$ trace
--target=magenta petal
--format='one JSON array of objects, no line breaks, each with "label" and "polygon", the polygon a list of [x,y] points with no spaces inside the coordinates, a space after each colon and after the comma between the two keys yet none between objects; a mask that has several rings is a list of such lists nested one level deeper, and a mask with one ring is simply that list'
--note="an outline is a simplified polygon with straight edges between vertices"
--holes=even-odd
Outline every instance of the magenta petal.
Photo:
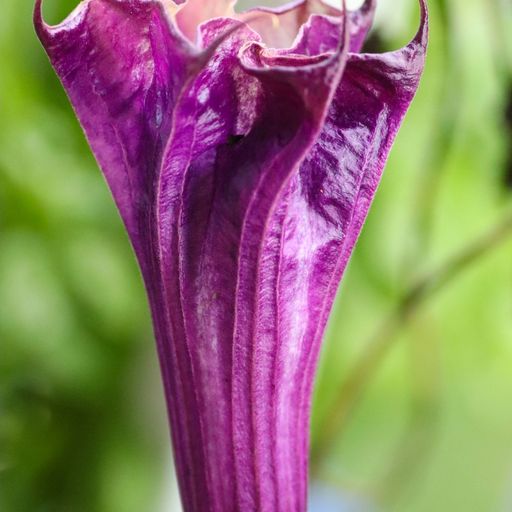
[{"label": "magenta petal", "polygon": [[[367,1],[360,10],[346,14],[331,10],[307,16],[293,48],[268,50],[252,28],[231,18],[215,18],[199,25],[197,48],[178,30],[168,0],[85,0],[65,23],[49,28],[40,17],[40,0],[36,4],[35,23],[40,38],[68,94],[114,196],[139,259],[150,300],[172,430],[175,459],[185,511],[306,511],[308,434],[312,382],[321,341],[334,296],[376,190],[394,136],[416,90],[423,66],[427,27],[424,3],[420,35],[407,48],[381,56],[350,53],[359,49],[371,22],[375,2]],[[188,19],[194,28],[204,12]],[[305,2],[299,2],[285,9],[304,9]],[[224,1],[221,13],[232,4]]]},{"label": "magenta petal", "polygon": [[365,39],[371,27],[374,17],[377,1],[378,0],[365,0],[362,6],[357,10],[350,13],[350,51],[356,53],[360,51],[363,45]]},{"label": "magenta petal", "polygon": [[[293,337],[302,341],[302,359],[297,365],[294,379],[289,381],[288,391],[296,400],[290,410],[298,412],[298,432],[303,433],[302,454],[307,465],[308,439],[307,421],[309,417],[311,393],[321,341],[336,292],[380,181],[385,163],[398,129],[415,94],[423,68],[427,41],[427,17],[424,9],[421,29],[414,41],[402,50],[382,55],[350,55],[341,83],[337,90],[321,135],[286,192],[288,214],[283,222],[289,235],[282,250],[287,257],[282,259],[279,271],[280,280],[286,283],[281,292],[286,311],[279,316],[286,318],[284,333],[293,332]],[[298,318],[295,312],[306,310],[308,314]],[[285,393],[286,387],[276,387]]]},{"label": "magenta petal", "polygon": [[[190,404],[189,411],[194,411],[205,459],[189,462],[204,469],[206,486],[203,508],[209,503],[213,510],[275,510],[280,496],[284,507],[305,507],[305,496],[283,491],[297,478],[286,471],[288,466],[294,466],[296,458],[277,469],[275,459],[276,445],[273,438],[259,432],[256,417],[265,409],[271,396],[254,403],[253,351],[259,340],[253,338],[257,327],[255,294],[259,285],[257,270],[262,253],[268,221],[281,192],[321,130],[330,99],[339,82],[345,61],[345,53],[340,51],[319,63],[312,59],[300,69],[283,67],[273,68],[260,60],[261,46],[249,47],[242,54],[242,66],[238,59],[239,47],[233,40],[242,40],[245,34],[239,30],[221,47],[215,60],[207,66],[183,97],[176,115],[180,120],[180,129],[173,134],[162,170],[159,207],[161,262],[167,294],[175,347],[183,352],[178,366],[194,383],[196,405]],[[218,25],[228,26],[228,20],[217,20],[203,26],[202,40],[208,41],[209,33],[220,33]],[[182,401],[191,400],[184,391]]]},{"label": "magenta petal", "polygon": [[156,169],[172,125],[172,112],[189,73],[188,68],[193,59],[192,50],[172,28],[162,6],[155,2],[100,0],[84,0],[66,21],[55,27],[48,27],[41,18],[41,0],[36,1],[35,16],[36,30],[67,93],[108,182],[139,256],[145,251],[143,240],[148,235],[145,224],[154,203]]}]

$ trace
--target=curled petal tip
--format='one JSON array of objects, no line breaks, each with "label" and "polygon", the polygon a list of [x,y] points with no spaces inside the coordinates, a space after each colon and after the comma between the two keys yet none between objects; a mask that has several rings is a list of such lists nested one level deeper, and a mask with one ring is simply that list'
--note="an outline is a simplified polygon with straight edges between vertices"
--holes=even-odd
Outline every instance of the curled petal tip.
[{"label": "curled petal tip", "polygon": [[359,10],[364,14],[368,14],[373,13],[376,9],[377,4],[377,0],[365,0]]},{"label": "curled petal tip", "polygon": [[[218,48],[232,36],[238,32],[243,30],[247,28],[247,20],[242,21],[235,21],[231,27],[224,32],[209,44],[207,46],[200,54],[197,63],[202,68],[215,53]],[[250,17],[248,21],[253,21]]]},{"label": "curled petal tip", "polygon": [[51,25],[45,22],[43,15],[43,0],[35,0],[33,16],[33,20],[36,31],[44,46],[49,42],[52,37],[57,35],[60,30],[70,30],[75,27],[82,18],[81,17],[85,14],[90,2],[89,0],[82,0],[66,19],[57,25]]},{"label": "curled petal tip", "polygon": [[425,48],[426,48],[428,42],[429,26],[429,19],[428,4],[427,0],[420,0],[420,14],[421,18],[420,25],[419,29],[413,41],[413,44],[418,44]]},{"label": "curled petal tip", "polygon": [[375,14],[377,1],[375,0],[365,0],[359,8],[352,11],[348,11],[348,16],[350,20],[351,32],[350,51],[353,53],[359,53],[366,39],[366,37],[372,25]]},{"label": "curled petal tip", "polygon": [[33,19],[34,25],[39,37],[43,37],[47,32],[47,27],[43,19],[42,8],[42,0],[35,0],[34,8],[33,13]]},{"label": "curled petal tip", "polygon": [[45,22],[43,14],[43,0],[35,0],[33,15],[33,21],[36,32],[42,43],[45,44],[48,42],[52,35],[52,28],[49,24]]}]

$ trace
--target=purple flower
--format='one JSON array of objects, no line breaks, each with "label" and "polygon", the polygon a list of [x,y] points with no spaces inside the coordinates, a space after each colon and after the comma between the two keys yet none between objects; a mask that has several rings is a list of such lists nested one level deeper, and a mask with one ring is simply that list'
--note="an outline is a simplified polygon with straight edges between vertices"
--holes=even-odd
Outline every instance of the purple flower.
[{"label": "purple flower", "polygon": [[309,415],[313,380],[322,338],[336,291],[374,196],[391,144],[416,90],[423,67],[427,35],[426,3],[421,1],[422,21],[418,36],[404,49],[382,55],[358,54],[373,16],[374,2],[368,0],[359,11],[339,11],[317,0],[300,0],[276,10],[258,9],[237,16],[232,1],[84,0],[67,20],[53,28],[42,21],[40,0],[36,0],[36,30],[64,86],[114,196],[140,263],[150,302],[166,394],[180,487],[185,511],[304,511],[306,507]]}]

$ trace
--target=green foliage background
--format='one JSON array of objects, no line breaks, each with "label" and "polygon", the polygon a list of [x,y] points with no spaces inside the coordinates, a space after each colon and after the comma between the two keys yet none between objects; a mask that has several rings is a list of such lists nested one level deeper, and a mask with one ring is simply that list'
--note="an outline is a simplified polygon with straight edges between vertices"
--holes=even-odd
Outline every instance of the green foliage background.
[{"label": "green foliage background", "polygon": [[[346,277],[331,322],[316,393],[312,444],[315,478],[342,496],[353,495],[375,505],[376,510],[414,512],[487,512],[512,510],[512,229],[506,219],[512,205],[512,5],[509,0],[430,0],[432,32],[427,69],[420,91],[396,143],[380,191]],[[126,237],[107,190],[66,99],[34,35],[31,23],[32,0],[3,0],[0,13],[0,509],[5,512],[149,512],[162,510],[163,488],[173,486],[166,468],[170,457],[158,371],[143,287]],[[371,49],[397,48],[410,38],[418,21],[414,0],[381,0],[377,28],[369,43]],[[77,2],[70,0],[47,0],[46,15],[51,22],[61,20]]]}]

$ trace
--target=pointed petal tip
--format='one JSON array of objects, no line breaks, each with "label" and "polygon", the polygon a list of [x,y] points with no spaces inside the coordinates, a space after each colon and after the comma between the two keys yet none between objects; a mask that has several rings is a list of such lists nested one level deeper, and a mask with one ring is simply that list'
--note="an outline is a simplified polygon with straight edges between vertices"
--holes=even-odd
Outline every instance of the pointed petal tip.
[{"label": "pointed petal tip", "polygon": [[363,14],[368,15],[372,14],[373,15],[376,9],[377,4],[377,0],[365,0],[364,2],[359,9],[359,11]]},{"label": "pointed petal tip", "polygon": [[35,0],[34,8],[33,13],[33,22],[37,33],[40,38],[47,32],[47,28],[45,23],[43,19],[42,8],[42,0]]},{"label": "pointed petal tip", "polygon": [[202,68],[206,63],[214,54],[217,49],[227,40],[232,36],[243,29],[247,28],[248,24],[247,22],[252,20],[249,17],[248,20],[241,21],[232,20],[235,22],[225,32],[220,35],[201,51],[198,57],[197,62]]},{"label": "pointed petal tip", "polygon": [[53,27],[47,23],[44,19],[43,10],[43,0],[35,0],[33,15],[33,21],[36,32],[41,42],[46,49],[53,34]]},{"label": "pointed petal tip", "polygon": [[428,4],[427,0],[419,0],[420,8],[420,14],[421,18],[420,25],[419,29],[415,37],[411,43],[415,45],[419,45],[425,49],[426,49],[428,43],[429,29],[429,17]]},{"label": "pointed petal tip", "polygon": [[46,42],[47,42],[62,29],[72,29],[78,25],[79,21],[86,11],[87,7],[89,6],[90,0],[82,0],[76,7],[67,17],[65,20],[60,23],[55,25],[51,25],[45,22],[43,14],[43,0],[35,0],[33,15],[33,21],[36,32],[44,46]]}]

